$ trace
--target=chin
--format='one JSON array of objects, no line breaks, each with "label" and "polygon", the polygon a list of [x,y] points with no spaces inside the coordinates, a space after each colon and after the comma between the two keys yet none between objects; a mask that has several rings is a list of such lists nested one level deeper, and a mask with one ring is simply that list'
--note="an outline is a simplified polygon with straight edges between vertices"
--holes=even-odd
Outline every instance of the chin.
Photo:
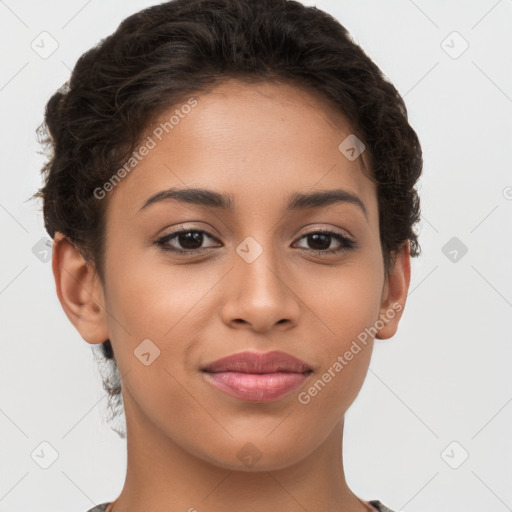
[{"label": "chin", "polygon": [[[274,444],[266,440],[252,442],[246,440],[239,442],[232,440],[231,446],[221,446],[217,445],[220,449],[219,453],[204,452],[199,456],[213,465],[227,470],[249,472],[275,471],[287,468],[297,463],[306,457],[314,450],[314,446],[299,446],[296,442],[282,443],[276,438]],[[233,453],[233,456],[226,456]]]}]

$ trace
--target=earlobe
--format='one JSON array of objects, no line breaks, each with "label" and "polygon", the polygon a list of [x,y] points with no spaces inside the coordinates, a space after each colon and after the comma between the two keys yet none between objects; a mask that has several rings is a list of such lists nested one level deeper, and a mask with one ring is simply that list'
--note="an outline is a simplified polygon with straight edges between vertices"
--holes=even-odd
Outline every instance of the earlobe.
[{"label": "earlobe", "polygon": [[407,241],[396,254],[394,263],[384,287],[378,323],[380,327],[375,338],[382,339],[386,339],[390,338],[396,333],[405,305],[410,283],[410,247]]},{"label": "earlobe", "polygon": [[57,232],[54,238],[52,254],[52,266],[56,287],[57,295],[65,313],[85,341],[92,344],[101,343],[109,338],[104,301],[103,287],[92,265],[87,263],[85,259],[78,249],[61,233]]}]

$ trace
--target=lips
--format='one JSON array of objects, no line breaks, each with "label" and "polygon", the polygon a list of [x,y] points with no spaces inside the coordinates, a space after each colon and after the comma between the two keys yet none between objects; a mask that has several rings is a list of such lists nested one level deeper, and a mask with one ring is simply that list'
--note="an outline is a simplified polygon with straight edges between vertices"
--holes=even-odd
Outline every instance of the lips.
[{"label": "lips", "polygon": [[282,372],[291,373],[302,373],[311,371],[312,369],[307,363],[295,357],[280,351],[275,351],[266,353],[248,352],[244,352],[228,356],[213,362],[205,366],[202,370],[212,373],[225,372],[231,371],[233,372],[258,374]]},{"label": "lips", "polygon": [[209,364],[202,368],[203,373],[210,384],[224,393],[242,400],[254,402],[266,402],[276,400],[287,395],[302,384],[313,370],[307,363],[288,354],[278,351],[274,351],[263,354],[255,352],[244,352],[226,357]]}]

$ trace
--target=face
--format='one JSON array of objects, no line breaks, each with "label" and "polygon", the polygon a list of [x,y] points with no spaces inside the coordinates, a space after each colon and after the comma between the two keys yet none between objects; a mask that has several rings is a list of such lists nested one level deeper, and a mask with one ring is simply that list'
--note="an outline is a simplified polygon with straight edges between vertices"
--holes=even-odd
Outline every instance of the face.
[{"label": "face", "polygon": [[[131,425],[144,425],[140,432],[153,432],[159,438],[219,467],[248,470],[243,451],[259,453],[258,470],[286,467],[314,452],[340,422],[360,389],[369,364],[376,321],[382,338],[394,333],[402,305],[392,302],[390,282],[385,277],[379,235],[378,205],[375,185],[362,172],[361,157],[351,161],[337,147],[352,132],[349,123],[322,97],[290,85],[276,84],[246,85],[232,81],[196,98],[195,107],[183,109],[167,133],[156,128],[169,119],[180,106],[163,113],[148,133],[154,144],[132,172],[108,193],[105,256],[105,282],[99,285],[106,312],[97,323],[101,335],[83,335],[89,342],[111,339],[122,380],[129,436]],[[216,384],[202,368],[220,358],[247,351],[258,353],[280,350],[307,363],[309,372],[285,376],[279,386],[253,381],[230,388]],[[299,196],[331,191],[331,200],[306,201]],[[224,206],[218,198],[190,192],[200,188],[226,197]],[[160,193],[171,189],[188,192],[188,196],[174,197]]]}]

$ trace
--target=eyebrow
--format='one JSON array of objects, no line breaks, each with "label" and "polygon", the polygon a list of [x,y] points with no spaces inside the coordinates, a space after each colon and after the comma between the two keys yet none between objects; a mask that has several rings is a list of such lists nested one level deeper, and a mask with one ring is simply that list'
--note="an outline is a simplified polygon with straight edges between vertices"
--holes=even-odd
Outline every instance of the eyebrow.
[{"label": "eyebrow", "polygon": [[[190,204],[233,211],[234,207],[234,198],[229,194],[224,194],[207,189],[195,188],[179,189],[175,188],[171,188],[159,192],[149,197],[139,211],[144,209],[155,203],[172,200]],[[293,211],[323,207],[339,203],[349,203],[358,206],[364,214],[366,218],[368,217],[366,207],[359,197],[353,193],[343,189],[334,189],[305,193],[297,192],[291,195],[286,206],[286,211]]]}]

